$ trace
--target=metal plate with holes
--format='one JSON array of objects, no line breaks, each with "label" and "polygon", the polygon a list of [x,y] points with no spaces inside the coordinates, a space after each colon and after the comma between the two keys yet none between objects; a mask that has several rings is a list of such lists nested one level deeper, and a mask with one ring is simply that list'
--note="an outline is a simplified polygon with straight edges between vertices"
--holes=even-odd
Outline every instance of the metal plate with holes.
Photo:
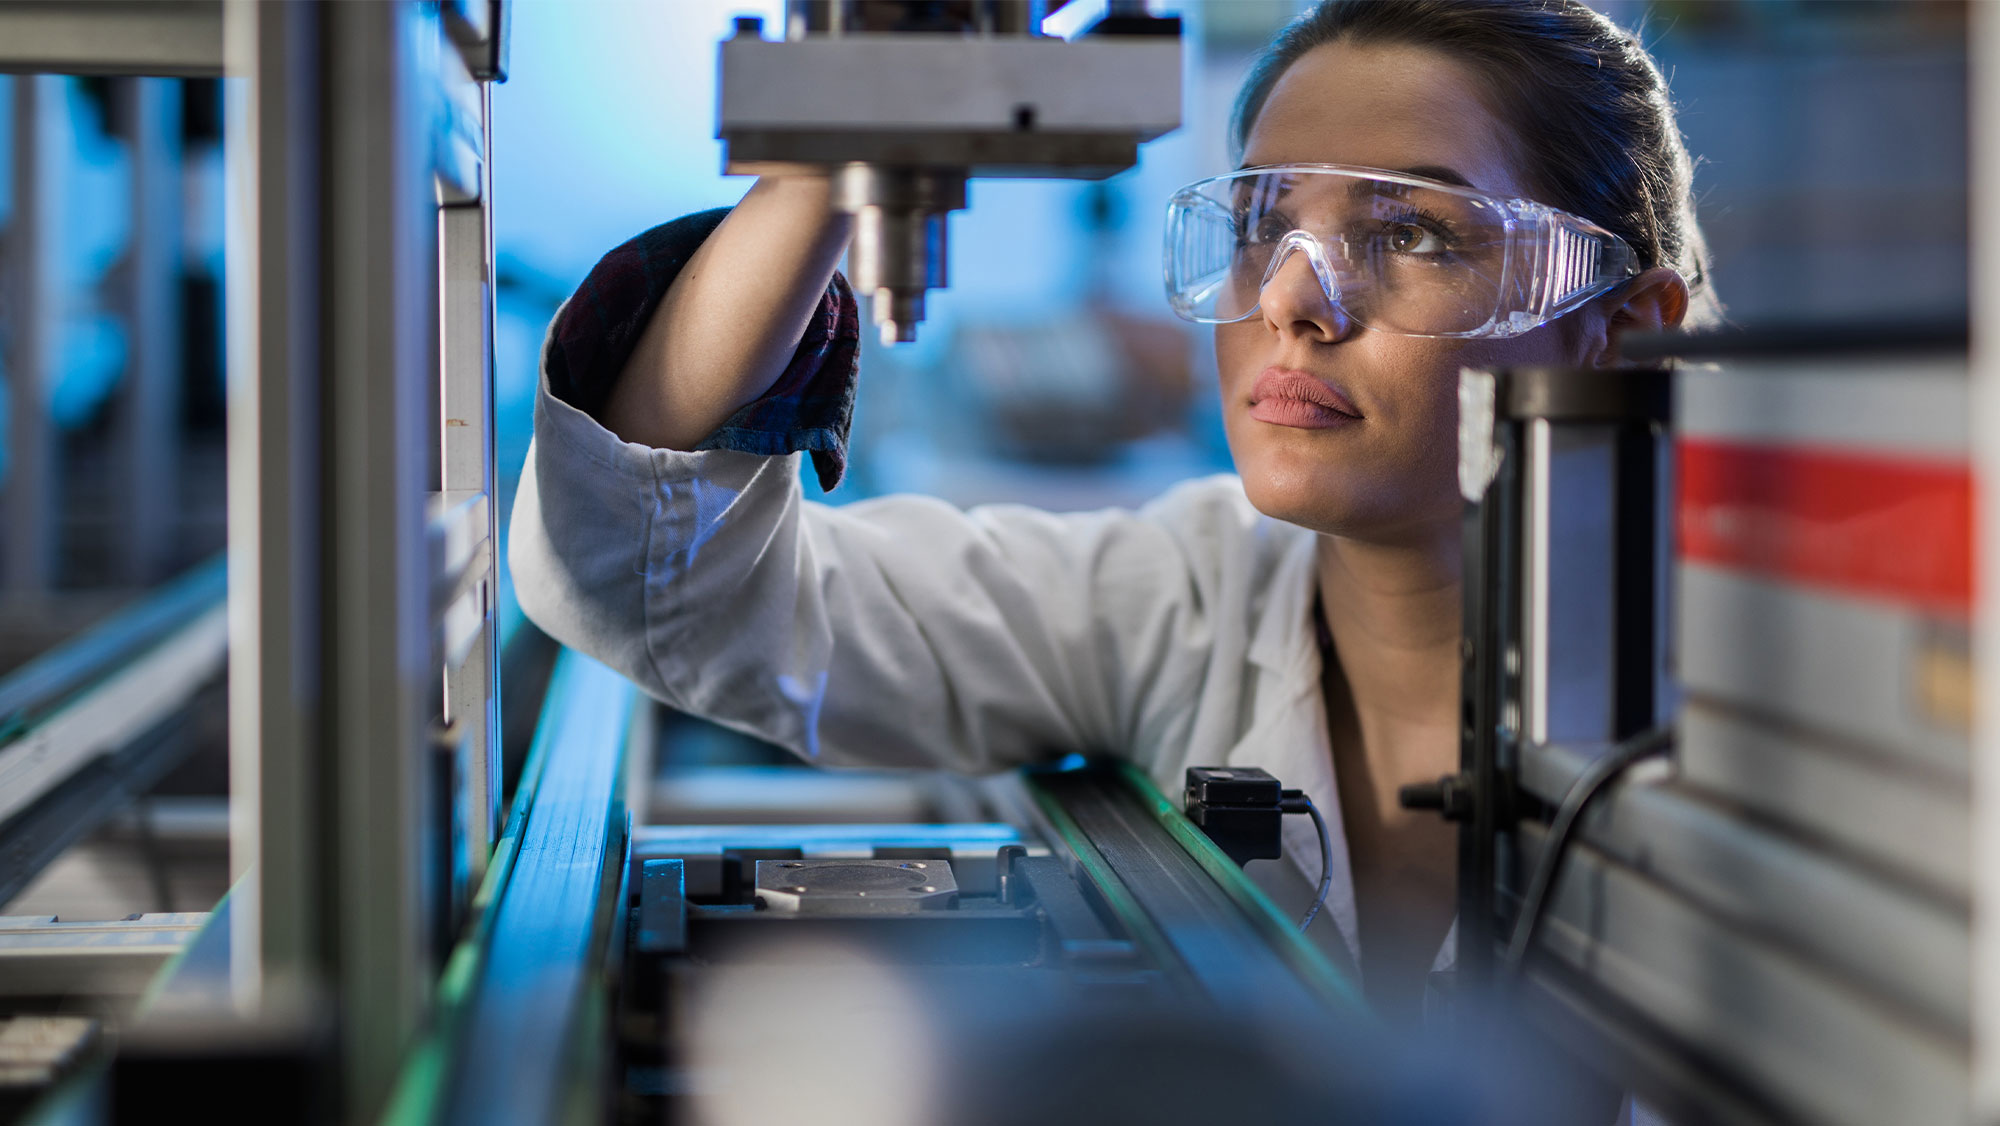
[{"label": "metal plate with holes", "polygon": [[777,913],[822,915],[905,914],[950,908],[956,904],[958,889],[949,861],[940,859],[918,860],[835,859],[831,860],[763,860],[756,863],[756,895],[767,909]]}]

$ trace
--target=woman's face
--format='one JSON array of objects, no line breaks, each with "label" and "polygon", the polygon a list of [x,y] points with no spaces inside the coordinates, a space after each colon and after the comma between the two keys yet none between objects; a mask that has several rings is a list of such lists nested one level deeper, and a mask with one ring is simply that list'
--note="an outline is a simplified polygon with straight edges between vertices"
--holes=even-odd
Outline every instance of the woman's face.
[{"label": "woman's face", "polygon": [[[1531,363],[1582,363],[1587,335],[1568,322],[1591,314],[1589,308],[1511,340],[1443,339],[1392,335],[1361,327],[1329,307],[1303,255],[1293,254],[1261,294],[1261,311],[1247,320],[1216,326],[1215,341],[1227,438],[1250,500],[1261,512],[1326,533],[1385,543],[1432,542],[1457,521],[1457,387],[1459,368]],[[1497,197],[1533,197],[1513,161],[1513,134],[1484,106],[1474,72],[1446,56],[1423,48],[1339,45],[1318,47],[1295,61],[1275,86],[1247,139],[1244,164],[1333,163],[1402,171],[1467,184]],[[1306,376],[1329,385],[1355,408],[1356,417],[1266,400],[1273,373]]]}]

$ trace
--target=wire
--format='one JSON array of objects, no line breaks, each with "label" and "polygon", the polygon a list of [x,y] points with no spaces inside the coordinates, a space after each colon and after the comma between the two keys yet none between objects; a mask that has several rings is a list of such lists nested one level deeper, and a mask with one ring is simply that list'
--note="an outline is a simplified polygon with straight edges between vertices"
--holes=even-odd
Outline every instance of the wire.
[{"label": "wire", "polygon": [[1616,745],[1588,765],[1569,786],[1545,838],[1542,854],[1532,876],[1505,956],[1509,973],[1520,974],[1547,907],[1549,896],[1582,813],[1602,789],[1636,763],[1673,746],[1674,728],[1663,726],[1647,730]]},{"label": "wire", "polygon": [[1328,828],[1320,812],[1308,797],[1304,799],[1306,812],[1310,815],[1318,832],[1322,875],[1315,899],[1304,915],[1299,928],[1302,933],[1309,928],[1328,896],[1333,878],[1330,835]]}]

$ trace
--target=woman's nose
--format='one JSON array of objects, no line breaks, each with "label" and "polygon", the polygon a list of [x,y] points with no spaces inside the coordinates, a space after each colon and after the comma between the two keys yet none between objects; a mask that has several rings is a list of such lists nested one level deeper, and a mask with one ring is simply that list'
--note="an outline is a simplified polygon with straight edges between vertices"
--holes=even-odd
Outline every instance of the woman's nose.
[{"label": "woman's nose", "polygon": [[1259,297],[1263,318],[1276,331],[1332,343],[1351,335],[1356,327],[1351,316],[1338,305],[1339,282],[1331,267],[1325,268],[1326,279],[1323,283],[1319,271],[1304,247],[1288,246],[1281,249],[1282,257],[1266,280]]}]

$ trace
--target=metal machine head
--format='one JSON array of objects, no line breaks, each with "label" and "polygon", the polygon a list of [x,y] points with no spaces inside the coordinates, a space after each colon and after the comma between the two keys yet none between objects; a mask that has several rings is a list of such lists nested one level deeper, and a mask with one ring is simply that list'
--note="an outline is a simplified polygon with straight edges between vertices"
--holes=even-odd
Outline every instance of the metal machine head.
[{"label": "metal machine head", "polygon": [[717,132],[726,145],[725,171],[746,175],[812,170],[834,178],[833,206],[856,217],[849,263],[851,279],[869,298],[884,343],[914,340],[928,290],[946,285],[947,215],[966,206],[966,180],[975,176],[1102,179],[1134,165],[1139,144],[1177,128],[1180,122],[1180,27],[1178,19],[1152,17],[1121,3],[1087,35],[1069,41],[1041,34],[1041,0],[974,0],[942,5],[914,0],[790,0],[784,41],[765,41],[760,20],[739,19],[736,34],[721,44]]}]

